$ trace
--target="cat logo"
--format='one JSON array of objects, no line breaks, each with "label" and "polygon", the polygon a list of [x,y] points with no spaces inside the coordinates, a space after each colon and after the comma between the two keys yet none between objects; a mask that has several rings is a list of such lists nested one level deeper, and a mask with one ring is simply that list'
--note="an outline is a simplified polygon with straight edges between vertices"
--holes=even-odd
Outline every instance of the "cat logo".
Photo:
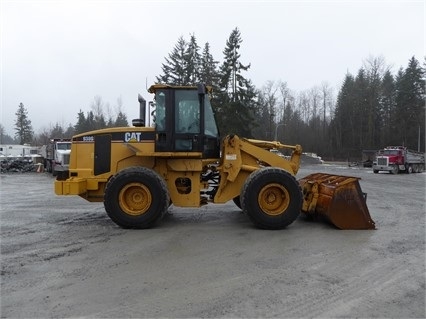
[{"label": "cat logo", "polygon": [[141,137],[142,133],[140,132],[126,132],[124,136],[124,141],[127,142],[131,143],[135,142],[139,142],[141,141]]}]

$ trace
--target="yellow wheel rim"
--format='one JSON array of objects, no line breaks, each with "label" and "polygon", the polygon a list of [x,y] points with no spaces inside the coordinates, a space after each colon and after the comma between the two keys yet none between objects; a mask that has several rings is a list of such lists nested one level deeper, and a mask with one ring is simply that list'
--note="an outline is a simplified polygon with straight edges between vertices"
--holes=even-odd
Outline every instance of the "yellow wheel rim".
[{"label": "yellow wheel rim", "polygon": [[141,215],[147,212],[150,207],[152,203],[152,196],[150,190],[144,185],[140,183],[131,183],[123,187],[119,193],[119,200],[120,206],[125,213],[130,215],[135,216]]},{"label": "yellow wheel rim", "polygon": [[259,205],[263,212],[271,216],[277,216],[281,214],[288,208],[290,201],[290,197],[289,193],[285,187],[281,184],[273,183],[274,184],[269,184],[263,187],[259,193],[258,197],[258,201]]}]

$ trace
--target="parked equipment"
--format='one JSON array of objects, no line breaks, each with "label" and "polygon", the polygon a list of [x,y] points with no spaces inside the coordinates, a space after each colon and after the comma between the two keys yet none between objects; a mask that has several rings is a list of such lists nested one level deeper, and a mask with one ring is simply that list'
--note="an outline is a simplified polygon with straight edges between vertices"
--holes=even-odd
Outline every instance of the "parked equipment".
[{"label": "parked equipment", "polygon": [[398,174],[399,172],[414,173],[419,173],[424,171],[425,167],[425,154],[408,149],[402,146],[388,146],[379,152],[373,165],[373,172],[377,173],[380,171],[387,171],[393,174]]},{"label": "parked equipment", "polygon": [[59,174],[67,174],[69,169],[69,165],[71,148],[71,139],[51,139],[47,145],[43,145],[40,150],[40,154],[44,159],[44,164],[45,170],[55,176]]},{"label": "parked equipment", "polygon": [[[197,207],[209,203],[225,203],[231,200],[244,211],[257,227],[267,229],[281,229],[291,224],[298,216],[303,207],[309,207],[308,211],[331,210],[331,222],[344,229],[370,229],[374,227],[365,204],[365,198],[356,180],[339,185],[334,194],[326,193],[332,198],[330,206],[321,199],[327,189],[321,186],[314,190],[303,186],[304,194],[295,176],[299,169],[302,148],[298,145],[284,145],[277,141],[264,141],[242,138],[235,135],[228,135],[221,142],[210,102],[211,88],[203,85],[193,86],[173,86],[156,84],[147,90],[155,95],[154,102],[150,103],[148,113],[153,115],[154,127],[145,127],[146,101],[140,96],[140,119],[133,120],[134,127],[108,128],[73,136],[69,172],[58,175],[55,185],[55,192],[59,195],[78,195],[91,202],[103,201],[107,213],[114,222],[125,228],[148,228],[156,224],[163,216],[171,204],[181,207]],[[293,153],[289,159],[273,153],[272,149],[289,149]],[[339,213],[348,222],[337,223]],[[317,198],[316,205],[307,202],[310,197]],[[309,182],[320,182],[320,178],[312,177]],[[360,226],[356,219],[364,221],[364,227]],[[351,193],[350,199],[344,194]],[[339,178],[330,174],[329,178]]]}]

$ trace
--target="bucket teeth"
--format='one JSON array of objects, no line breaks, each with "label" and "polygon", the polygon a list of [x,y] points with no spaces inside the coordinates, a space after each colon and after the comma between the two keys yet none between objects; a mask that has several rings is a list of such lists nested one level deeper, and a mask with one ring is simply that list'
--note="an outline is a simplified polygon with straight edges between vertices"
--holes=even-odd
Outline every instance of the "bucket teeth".
[{"label": "bucket teeth", "polygon": [[298,180],[303,192],[303,200],[302,213],[316,217],[323,217],[340,229],[375,229],[375,224],[370,215],[366,203],[366,194],[362,192],[359,183],[360,178],[347,176],[335,175],[320,173],[315,173]]}]

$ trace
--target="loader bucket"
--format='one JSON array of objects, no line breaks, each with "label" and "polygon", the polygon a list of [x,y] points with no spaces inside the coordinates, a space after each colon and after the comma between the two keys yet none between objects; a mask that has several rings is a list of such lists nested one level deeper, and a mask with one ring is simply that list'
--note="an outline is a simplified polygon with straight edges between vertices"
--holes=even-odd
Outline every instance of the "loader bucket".
[{"label": "loader bucket", "polygon": [[360,178],[320,173],[315,173],[298,180],[303,192],[304,201],[303,199],[302,213],[314,217],[323,217],[340,229],[375,229],[375,223],[371,218],[366,203],[366,194],[362,192],[359,183]]}]

